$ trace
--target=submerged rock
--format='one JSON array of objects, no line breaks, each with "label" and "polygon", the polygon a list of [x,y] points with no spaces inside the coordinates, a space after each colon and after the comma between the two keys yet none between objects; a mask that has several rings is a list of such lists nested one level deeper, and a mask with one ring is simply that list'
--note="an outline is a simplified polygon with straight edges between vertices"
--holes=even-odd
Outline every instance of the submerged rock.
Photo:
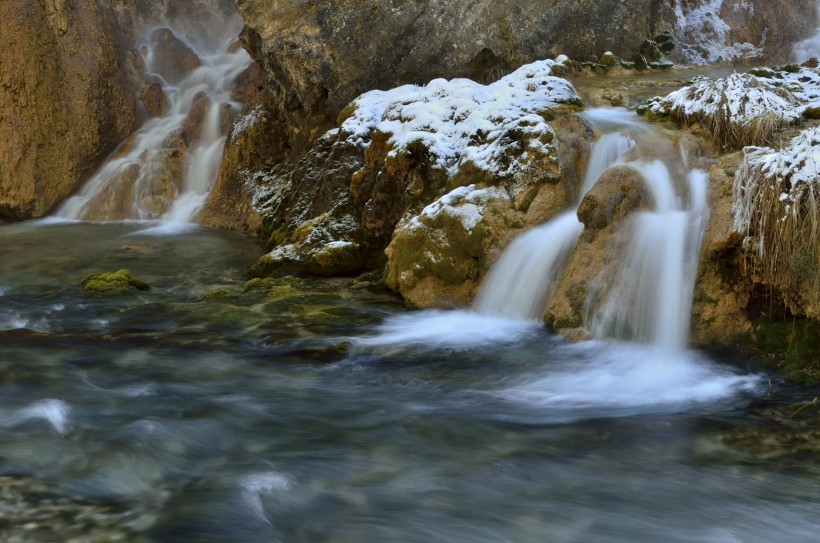
[{"label": "submerged rock", "polygon": [[98,294],[118,294],[133,291],[145,291],[150,290],[150,286],[134,277],[130,270],[122,269],[116,272],[91,274],[83,279],[82,283],[86,291]]}]

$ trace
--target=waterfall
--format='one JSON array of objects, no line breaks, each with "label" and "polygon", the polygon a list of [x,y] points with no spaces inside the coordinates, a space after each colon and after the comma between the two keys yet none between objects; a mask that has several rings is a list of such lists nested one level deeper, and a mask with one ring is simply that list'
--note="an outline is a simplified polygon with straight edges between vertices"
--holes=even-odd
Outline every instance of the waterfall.
[{"label": "waterfall", "polygon": [[[478,313],[522,320],[536,320],[540,318],[548,302],[550,288],[584,228],[576,216],[578,206],[521,235],[508,246],[491,269],[473,305],[473,309]],[[606,169],[617,163],[635,144],[634,138],[623,130],[647,130],[635,120],[635,114],[623,109],[593,109],[583,115],[596,127],[614,131],[605,133],[593,144],[585,176],[579,194],[578,203],[594,185]]]},{"label": "waterfall", "polygon": [[562,214],[542,225],[526,232],[514,240],[505,250],[489,272],[480,292],[473,305],[474,310],[479,313],[521,320],[531,320],[538,319],[546,306],[548,293],[561,264],[574,246],[584,226],[578,220],[574,210]]},{"label": "waterfall", "polygon": [[84,220],[160,220],[172,222],[192,222],[205,204],[218,172],[228,128],[241,105],[231,97],[233,81],[251,62],[249,55],[235,43],[242,26],[242,18],[234,17],[227,20],[199,26],[200,32],[205,28],[211,35],[200,35],[180,29],[152,28],[140,38],[136,48],[144,61],[146,86],[142,89],[141,98],[150,117],[140,129],[128,139],[86,183],[79,193],[66,200],[55,214],[59,217]]},{"label": "waterfall", "polygon": [[[811,58],[820,57],[820,21],[818,21],[818,27],[813,36],[795,44],[793,50],[793,55],[797,63],[802,63]],[[820,2],[818,2],[817,9],[818,17],[820,17]]]},{"label": "waterfall", "polygon": [[692,299],[702,236],[707,214],[707,174],[700,170],[691,170],[687,176],[689,201],[686,205],[676,193],[674,183],[666,166],[660,161],[647,162],[636,162],[628,164],[642,174],[654,202],[654,210],[636,214],[634,225],[634,234],[623,263],[602,305],[587,316],[588,327],[596,338],[611,337],[652,344],[669,351],[681,351],[686,347]]}]

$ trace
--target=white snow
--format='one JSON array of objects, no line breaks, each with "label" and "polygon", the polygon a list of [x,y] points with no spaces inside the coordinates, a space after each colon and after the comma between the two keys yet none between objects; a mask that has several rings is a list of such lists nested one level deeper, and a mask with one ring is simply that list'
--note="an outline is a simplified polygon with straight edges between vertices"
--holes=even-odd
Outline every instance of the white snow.
[{"label": "white snow", "polygon": [[527,151],[548,152],[554,134],[542,115],[563,104],[581,102],[572,84],[550,74],[557,61],[543,60],[524,66],[488,86],[466,79],[436,79],[424,86],[407,85],[386,91],[371,91],[360,96],[351,104],[353,111],[340,127],[340,134],[352,142],[367,146],[373,132],[378,131],[387,135],[392,155],[418,148],[424,149],[433,164],[452,175],[463,161],[473,161],[477,167],[503,175],[514,173],[517,161],[500,166],[496,159],[514,142],[509,136],[514,133],[520,141],[522,134],[529,142]]},{"label": "white snow", "polygon": [[[765,34],[759,46],[749,43],[729,43],[730,27],[722,18],[720,12],[725,0],[705,0],[699,5],[694,7],[691,3],[685,6],[683,2],[677,1],[674,9],[677,22],[677,35],[682,38],[681,51],[683,59],[692,64],[704,64],[754,58],[762,56]],[[732,7],[735,12],[744,9],[754,13],[754,6],[744,0],[734,3]]]},{"label": "white snow", "polygon": [[432,220],[441,215],[446,215],[457,218],[461,223],[467,232],[472,232],[482,218],[485,207],[489,203],[500,198],[510,199],[504,190],[494,187],[479,189],[474,185],[458,187],[424,208],[420,214],[411,218],[408,224],[409,229],[421,228],[425,222]]},{"label": "white snow", "polygon": [[[238,117],[235,121],[232,127],[231,138],[235,138],[244,132],[249,128],[257,124],[264,114],[261,106],[257,106],[247,113]],[[233,143],[238,144],[238,141]]]},{"label": "white snow", "polygon": [[[744,159],[735,179],[733,212],[735,230],[746,234],[753,226],[752,222],[756,205],[760,198],[760,193],[776,190],[780,192],[778,199],[784,206],[785,214],[808,187],[816,191],[820,190],[820,127],[813,127],[803,131],[785,147],[779,151],[766,147],[748,147],[744,149]],[[760,186],[760,179],[764,179],[768,186]]]},{"label": "white snow", "polygon": [[727,113],[734,124],[743,125],[765,114],[773,114],[787,122],[794,122],[801,118],[803,109],[798,98],[783,89],[753,75],[736,73],[727,77],[713,80],[704,76],[696,76],[689,85],[671,93],[651,106],[653,112],[663,114],[674,112],[689,117],[705,116],[712,117]]}]

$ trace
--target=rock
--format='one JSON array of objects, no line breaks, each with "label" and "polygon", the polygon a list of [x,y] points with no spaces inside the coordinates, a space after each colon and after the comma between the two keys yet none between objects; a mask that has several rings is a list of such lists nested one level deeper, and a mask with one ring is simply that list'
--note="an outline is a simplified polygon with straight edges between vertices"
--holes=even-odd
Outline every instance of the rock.
[{"label": "rock", "polygon": [[151,289],[149,285],[135,278],[131,272],[125,269],[122,269],[116,272],[91,274],[83,279],[82,283],[86,291],[98,294],[120,294],[136,290],[139,291],[146,291]]},{"label": "rock", "polygon": [[133,39],[130,29],[120,22],[120,15],[110,1],[93,0],[88,2],[32,0],[28,1],[0,2],[0,19],[6,22],[0,37],[0,165],[0,217],[23,219],[42,216],[58,202],[75,190],[134,128],[136,116],[136,92],[142,83],[131,76],[139,71],[132,66],[134,58],[129,52]]},{"label": "rock", "polygon": [[385,277],[386,286],[402,294],[405,300],[418,307],[446,307],[463,306],[471,300],[478,285],[502,247],[511,241],[511,232],[519,232],[523,224],[523,217],[515,211],[513,200],[505,190],[493,187],[481,189],[471,185],[457,188],[426,207],[420,214],[408,217],[397,226],[386,252],[388,259]]},{"label": "rock", "polygon": [[150,39],[154,49],[154,53],[151,66],[147,66],[149,71],[160,76],[169,83],[173,84],[179,82],[192,71],[201,65],[201,61],[194,51],[181,40],[169,28],[159,28],[152,33]]},{"label": "rock", "polygon": [[691,341],[696,346],[735,345],[749,338],[752,332],[752,325],[747,312],[754,284],[744,272],[744,263],[741,251],[741,235],[734,230],[732,187],[735,172],[740,161],[741,153],[734,153],[725,157],[710,170],[710,215],[704,235],[700,260],[693,299]]},{"label": "rock", "polygon": [[139,99],[149,117],[160,117],[166,115],[170,109],[170,101],[161,84],[157,81],[152,81],[144,86],[139,95]]},{"label": "rock", "polygon": [[487,84],[525,63],[566,54],[573,58],[586,58],[607,50],[626,56],[644,37],[654,35],[662,13],[672,11],[654,0],[563,1],[546,5],[518,0],[501,4],[484,0],[469,5],[451,0],[424,3],[366,0],[362,2],[345,1],[330,3],[312,0],[305,4],[273,3],[261,0],[244,0],[238,3],[247,26],[242,38],[250,54],[262,67],[272,113],[271,121],[284,137],[282,157],[301,158],[314,140],[332,126],[339,112],[353,99],[366,90],[392,88],[404,83],[421,84],[440,77],[466,77]]},{"label": "rock", "polygon": [[566,333],[576,338],[585,336],[577,330],[584,326],[585,313],[603,301],[603,295],[616,274],[621,259],[617,256],[625,254],[631,231],[629,215],[651,203],[643,178],[637,170],[628,166],[616,166],[607,170],[598,182],[583,199],[578,210],[578,218],[586,226],[558,279],[544,316],[544,321],[550,329],[560,333]]},{"label": "rock", "polygon": [[[401,217],[411,217],[445,193],[462,185],[503,186],[515,210],[522,214],[547,215],[555,211],[556,200],[540,196],[543,186],[561,183],[564,173],[555,132],[545,120],[580,108],[580,101],[569,82],[551,75],[555,61],[543,61],[526,66],[488,86],[465,80],[435,80],[423,88],[409,85],[386,91],[374,91],[362,95],[340,114],[338,127],[316,140],[309,153],[290,174],[279,175],[265,230],[273,250],[256,265],[254,273],[296,272],[327,275],[376,267],[383,263],[383,254]],[[592,134],[579,120],[566,123],[567,166],[573,162],[582,138]]]}]

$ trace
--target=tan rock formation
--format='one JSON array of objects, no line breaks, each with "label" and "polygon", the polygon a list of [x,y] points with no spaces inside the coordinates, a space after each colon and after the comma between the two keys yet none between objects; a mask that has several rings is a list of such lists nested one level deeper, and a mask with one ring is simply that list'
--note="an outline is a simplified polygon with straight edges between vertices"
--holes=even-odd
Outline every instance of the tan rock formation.
[{"label": "tan rock formation", "polygon": [[[328,274],[378,266],[400,220],[420,214],[433,201],[466,185],[503,188],[520,224],[544,220],[567,202],[565,186],[542,195],[542,185],[554,185],[562,181],[563,169],[581,159],[592,132],[577,119],[555,123],[567,137],[559,139],[546,120],[581,107],[576,93],[566,80],[551,75],[556,62],[544,61],[525,66],[489,86],[465,80],[434,80],[424,87],[406,85],[389,91],[372,91],[361,96],[340,114],[339,127],[326,133],[314,143],[308,156],[291,172],[277,176],[267,229],[273,251],[259,262],[256,273],[302,272]],[[342,246],[353,259],[342,266],[339,258],[323,258],[324,251],[332,249],[335,255]]]},{"label": "tan rock formation", "polygon": [[733,230],[732,202],[732,188],[735,173],[741,158],[741,153],[734,153],[724,157],[710,171],[710,218],[704,233],[701,256],[693,301],[693,312],[691,336],[692,343],[699,346],[720,345],[732,345],[748,337],[752,332],[752,325],[749,319],[748,308],[754,283],[746,273],[749,269],[744,264],[741,248],[742,236]]},{"label": "tan rock formation", "polygon": [[610,283],[617,274],[617,269],[629,240],[630,228],[629,215],[635,211],[651,206],[651,198],[647,193],[644,180],[638,171],[628,166],[615,166],[606,171],[598,182],[582,200],[578,210],[578,217],[585,228],[554,288],[554,292],[544,316],[545,323],[554,331],[568,333],[583,326],[585,314],[589,306],[594,309],[600,302]]},{"label": "tan rock formation", "polygon": [[136,72],[127,53],[132,37],[118,23],[117,14],[109,2],[69,0],[58,1],[22,0],[0,3],[0,20],[4,21],[0,39],[0,181],[0,217],[24,219],[43,215],[81,183],[134,127],[137,84],[128,77]]}]

